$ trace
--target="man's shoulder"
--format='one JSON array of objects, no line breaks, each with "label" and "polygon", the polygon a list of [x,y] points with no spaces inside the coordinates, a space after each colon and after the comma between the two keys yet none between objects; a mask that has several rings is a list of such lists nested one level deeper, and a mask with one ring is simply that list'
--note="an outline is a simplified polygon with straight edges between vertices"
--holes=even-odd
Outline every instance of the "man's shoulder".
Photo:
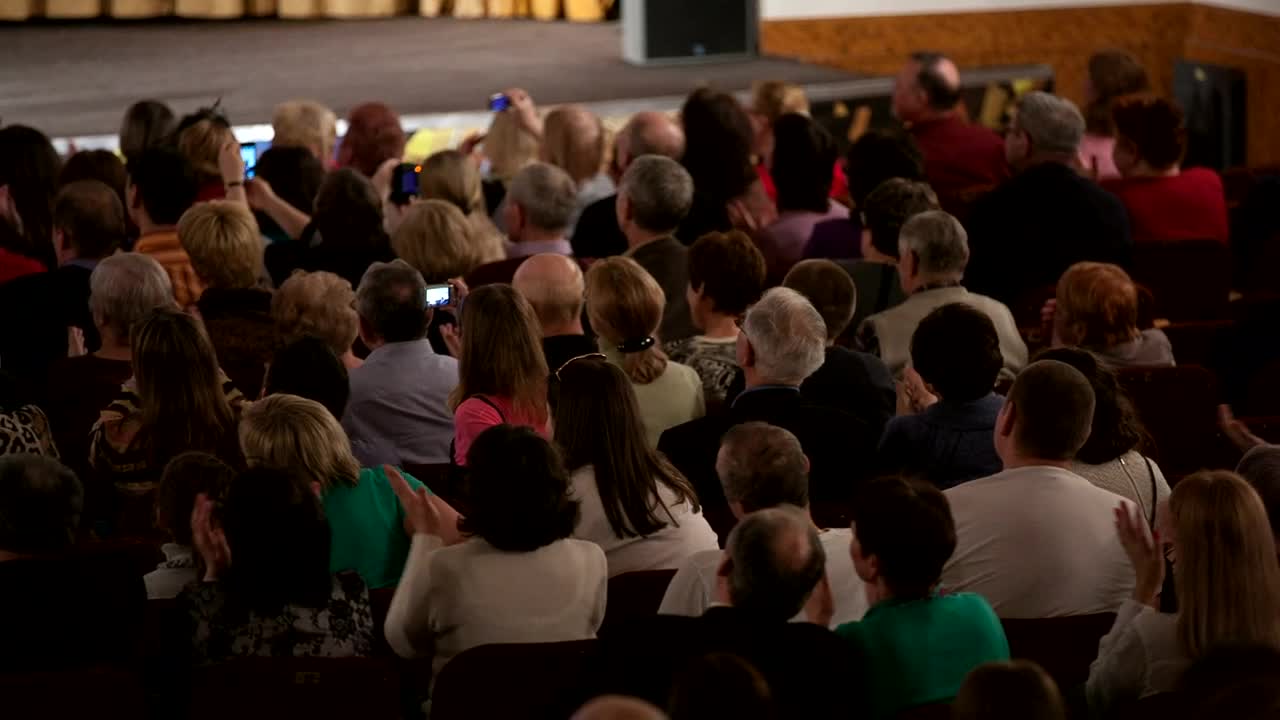
[{"label": "man's shoulder", "polygon": [[716,415],[697,418],[665,430],[660,436],[659,449],[665,450],[686,447],[690,445],[715,441],[716,442],[734,423],[723,415]]}]

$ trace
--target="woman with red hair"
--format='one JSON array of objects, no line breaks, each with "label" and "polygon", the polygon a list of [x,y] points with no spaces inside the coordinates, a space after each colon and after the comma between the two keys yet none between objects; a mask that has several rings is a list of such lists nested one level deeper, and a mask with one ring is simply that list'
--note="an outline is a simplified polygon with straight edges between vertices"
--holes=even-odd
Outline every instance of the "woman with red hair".
[{"label": "woman with red hair", "polygon": [[372,178],[382,164],[391,159],[399,159],[403,157],[407,138],[401,126],[399,116],[387,105],[377,102],[369,102],[354,107],[347,120],[347,130],[340,142],[337,159],[339,167],[351,167],[367,177]]}]

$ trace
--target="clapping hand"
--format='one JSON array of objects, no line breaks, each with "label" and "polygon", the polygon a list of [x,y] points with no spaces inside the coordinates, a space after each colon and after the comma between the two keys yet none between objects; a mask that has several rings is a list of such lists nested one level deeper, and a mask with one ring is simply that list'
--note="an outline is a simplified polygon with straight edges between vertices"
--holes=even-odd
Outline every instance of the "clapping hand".
[{"label": "clapping hand", "polygon": [[447,546],[460,542],[462,537],[458,527],[459,513],[441,498],[430,493],[425,487],[414,490],[395,467],[384,465],[384,469],[392,488],[404,509],[406,518],[406,524],[413,534],[425,534],[440,537]]},{"label": "clapping hand", "polygon": [[205,570],[204,580],[213,581],[230,566],[231,552],[224,532],[215,523],[212,516],[214,503],[205,493],[199,493],[194,505],[191,521],[193,542],[198,553],[204,562]]},{"label": "clapping hand", "polygon": [[1115,509],[1115,520],[1119,539],[1134,569],[1136,578],[1134,599],[1142,604],[1158,607],[1159,594],[1164,582],[1165,566],[1159,531],[1150,532],[1146,520],[1135,505],[1122,501]]},{"label": "clapping hand", "polygon": [[902,380],[894,382],[897,392],[897,412],[899,416],[919,413],[938,402],[938,397],[931,392],[922,377],[912,368],[908,367],[904,370]]}]

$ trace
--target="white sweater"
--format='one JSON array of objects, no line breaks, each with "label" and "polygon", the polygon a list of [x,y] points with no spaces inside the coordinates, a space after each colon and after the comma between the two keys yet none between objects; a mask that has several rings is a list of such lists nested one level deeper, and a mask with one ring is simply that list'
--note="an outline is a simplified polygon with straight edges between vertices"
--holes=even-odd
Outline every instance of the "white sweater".
[{"label": "white sweater", "polygon": [[[573,537],[596,543],[606,553],[609,577],[632,571],[679,568],[692,554],[709,550],[719,553],[718,538],[700,512],[694,512],[688,503],[677,502],[674,493],[664,485],[658,483],[658,501],[669,510],[676,522],[646,537],[618,537],[608,521],[597,486],[593,466],[585,466],[574,473],[571,478],[573,496],[580,502],[580,517]],[[659,509],[658,516],[665,519],[667,513]]]},{"label": "white sweater", "polygon": [[1120,608],[1111,631],[1100,640],[1099,655],[1091,666],[1086,688],[1090,708],[1097,718],[1106,716],[1115,708],[1151,695],[1172,691],[1189,662],[1177,639],[1177,615],[1160,613],[1154,609],[1127,599]]},{"label": "white sweater", "polygon": [[603,552],[595,544],[573,539],[560,540],[528,553],[502,552],[478,537],[444,548],[441,538],[418,533],[413,538],[408,559],[388,613],[384,632],[391,647],[402,657],[411,658],[433,655],[433,678],[452,657],[470,648],[484,644],[550,642],[593,638],[604,618],[607,591],[607,567]]}]

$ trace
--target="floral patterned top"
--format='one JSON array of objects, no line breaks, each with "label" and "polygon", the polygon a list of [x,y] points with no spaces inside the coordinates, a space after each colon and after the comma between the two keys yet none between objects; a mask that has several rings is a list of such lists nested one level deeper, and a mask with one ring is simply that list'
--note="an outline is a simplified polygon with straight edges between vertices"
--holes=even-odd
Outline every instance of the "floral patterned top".
[{"label": "floral patterned top", "polygon": [[340,657],[367,656],[372,653],[374,625],[368,591],[360,577],[351,571],[333,576],[333,588],[326,606],[318,608],[286,605],[277,614],[263,616],[247,608],[233,606],[218,583],[196,583],[188,587],[178,599],[189,615],[192,627],[192,660],[195,665],[211,664],[239,657]]}]

